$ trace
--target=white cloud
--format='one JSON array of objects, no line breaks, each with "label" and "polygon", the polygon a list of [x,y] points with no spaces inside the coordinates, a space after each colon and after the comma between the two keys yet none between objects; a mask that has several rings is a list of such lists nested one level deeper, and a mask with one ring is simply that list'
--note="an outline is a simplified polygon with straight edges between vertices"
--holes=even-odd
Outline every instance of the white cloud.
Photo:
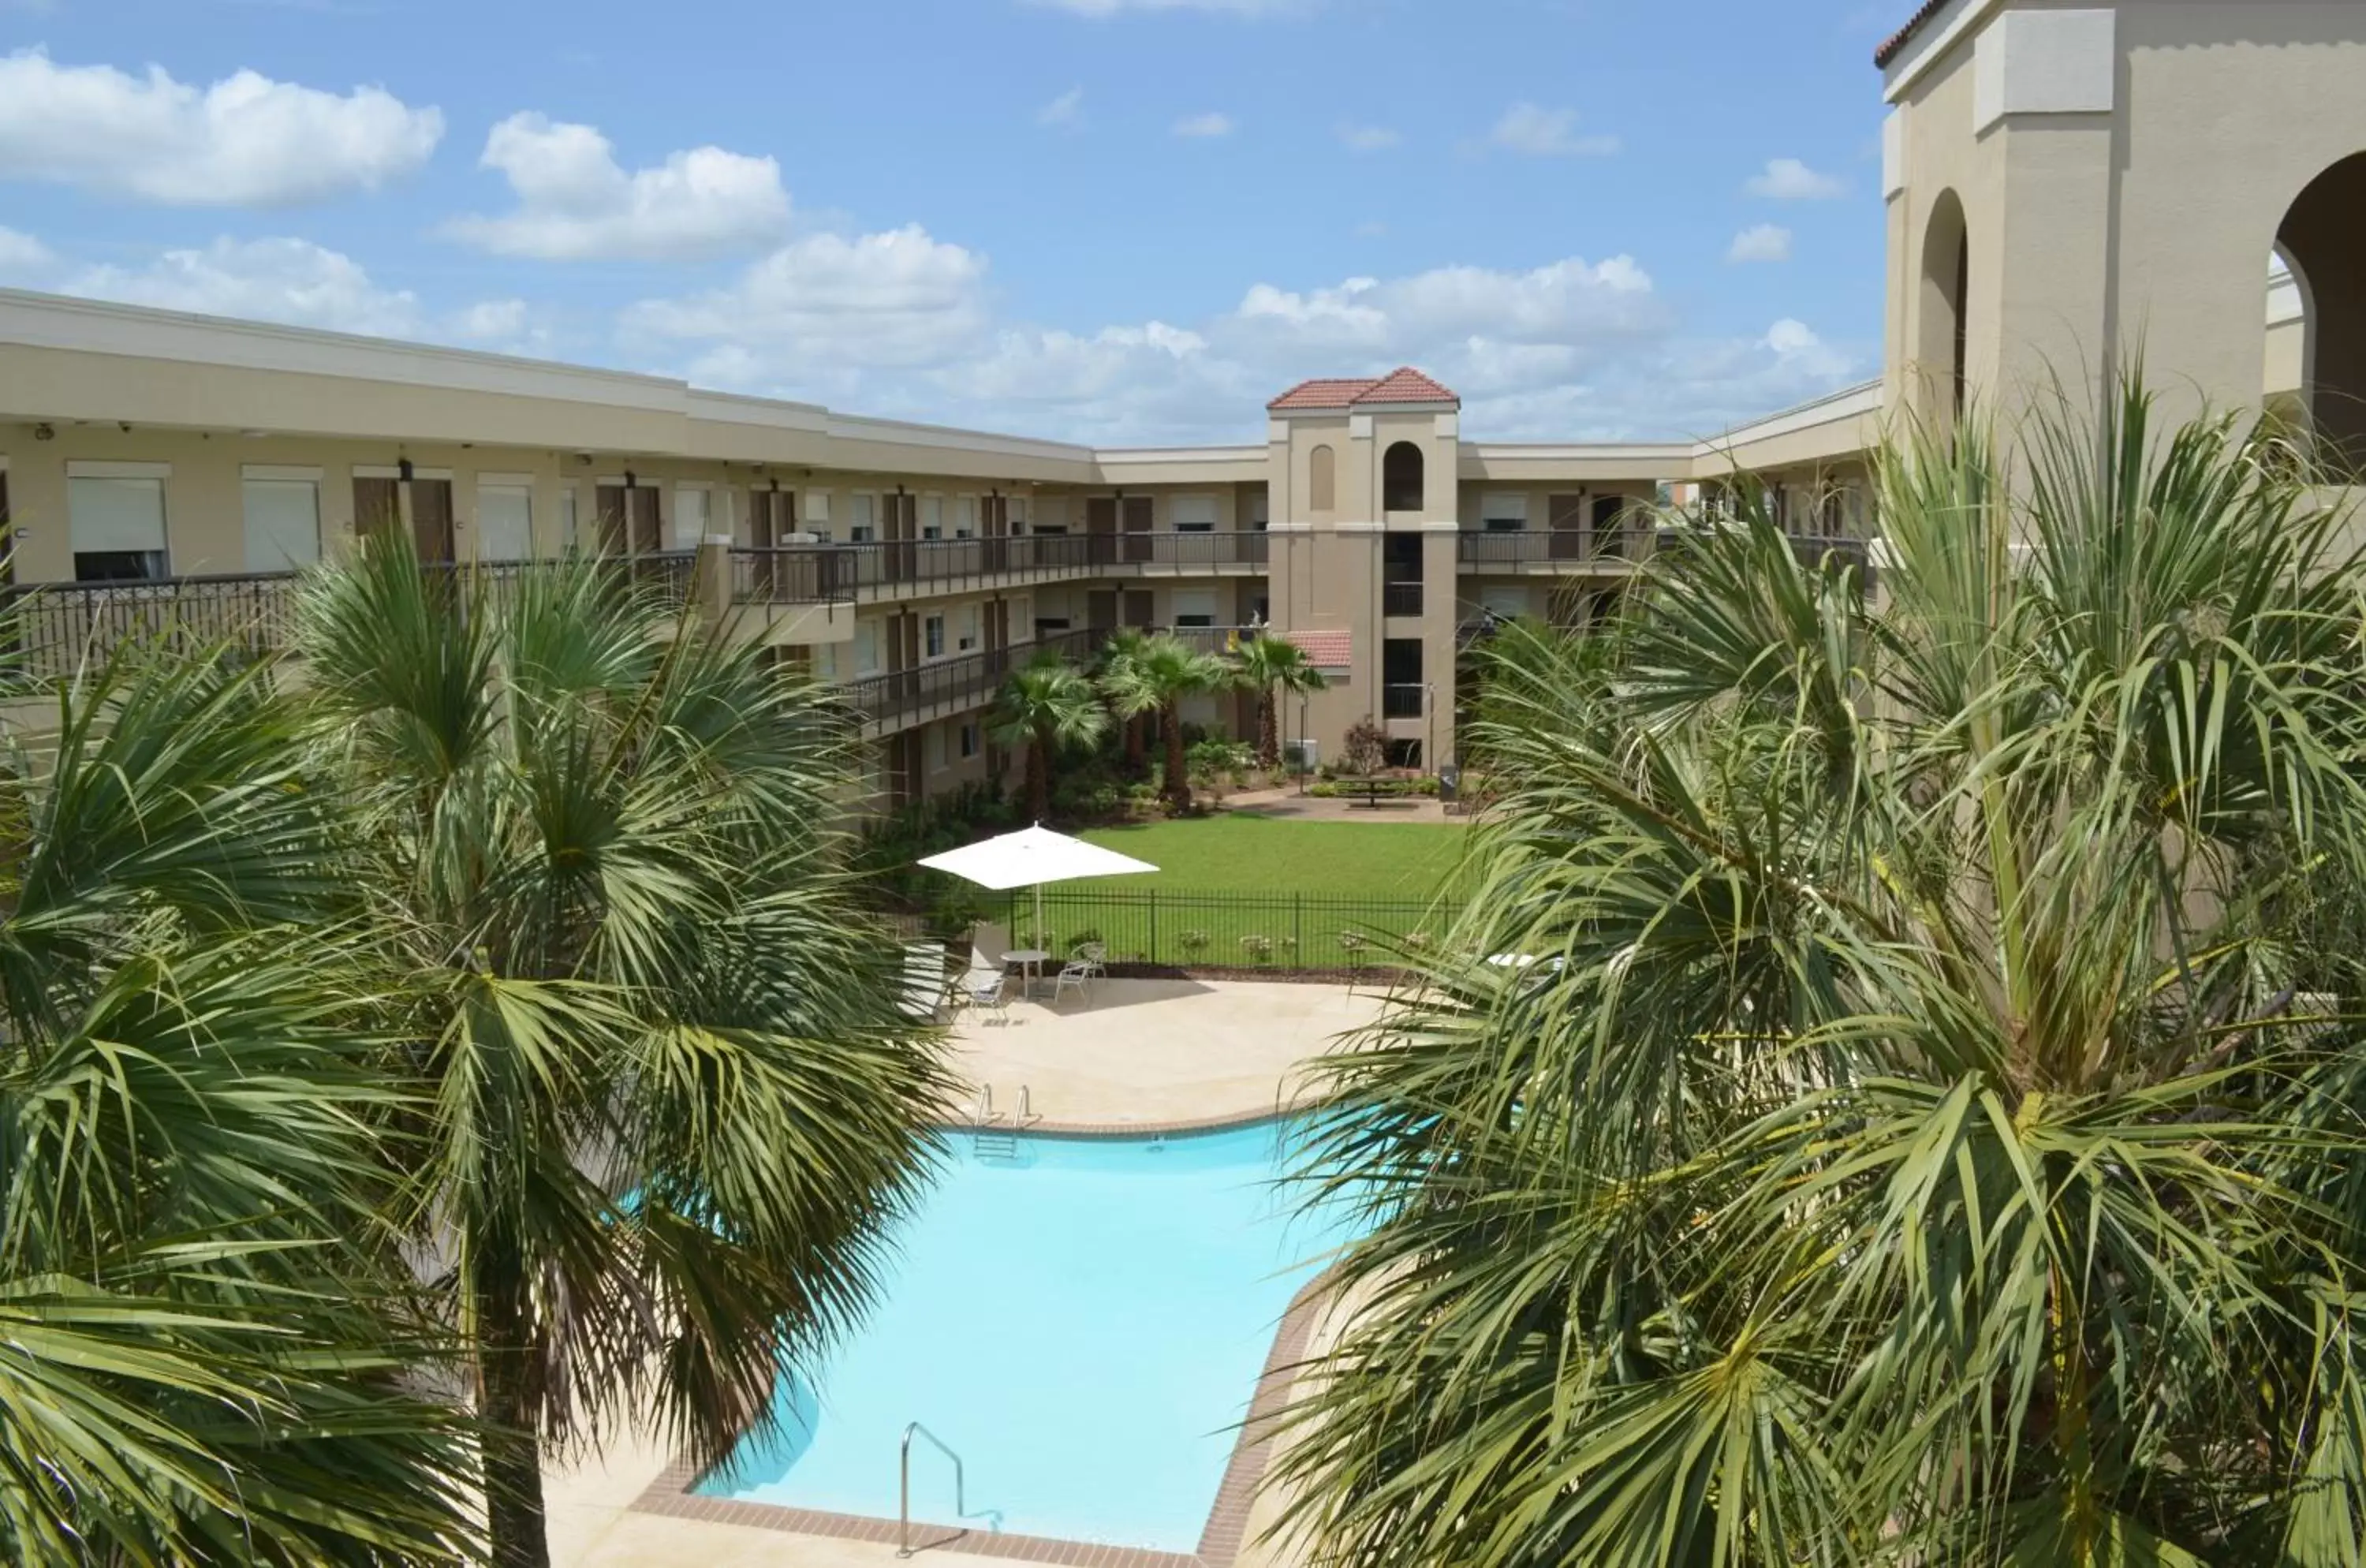
[{"label": "white cloud", "polygon": [[266,321],[385,337],[418,337],[425,331],[425,314],[411,291],[385,289],[373,282],[361,264],[340,253],[296,238],[220,239],[202,249],[169,249],[143,267],[100,265],[75,273],[62,287],[67,293],[168,310]]},{"label": "white cloud", "polygon": [[1366,125],[1346,122],[1337,127],[1337,135],[1343,146],[1356,152],[1371,152],[1388,150],[1400,144],[1402,137],[1394,129],[1375,125]]},{"label": "white cloud", "polygon": [[1075,129],[1082,124],[1085,90],[1082,85],[1076,85],[1061,94],[1037,110],[1036,120],[1040,126],[1056,129]]},{"label": "white cloud", "polygon": [[39,276],[56,264],[56,258],[49,247],[33,235],[0,226],[0,278],[21,280]]},{"label": "white cloud", "polygon": [[1488,141],[1501,149],[1533,156],[1602,156],[1615,153],[1620,150],[1620,140],[1611,134],[1577,134],[1578,115],[1574,109],[1550,109],[1527,102],[1518,102],[1508,107],[1491,130]]},{"label": "white cloud", "polygon": [[464,216],[445,226],[450,236],[498,254],[543,259],[695,260],[759,249],[786,232],[791,205],[776,162],[708,146],[670,153],[662,165],[628,172],[617,163],[610,141],[593,127],[558,122],[530,112],[514,115],[492,128],[480,164],[503,174],[519,201],[516,209],[500,217]]},{"label": "white cloud", "polygon": [[988,336],[985,258],[959,245],[941,243],[916,225],[898,230],[851,238],[827,233],[797,240],[752,265],[727,287],[680,299],[646,300],[628,309],[622,323],[626,341],[662,352],[688,348],[701,355],[693,364],[731,385],[749,384],[783,373],[837,372],[850,367],[939,367]]},{"label": "white cloud", "polygon": [[1796,158],[1776,158],[1769,161],[1763,172],[1746,182],[1745,189],[1752,196],[1777,200],[1818,200],[1837,198],[1846,194],[1847,185],[1839,177],[1818,172]]},{"label": "white cloud", "polygon": [[109,66],[59,66],[36,48],[0,58],[0,175],[46,180],[175,205],[280,207],[378,188],[422,167],[443,136],[443,115],[434,107],[413,109],[380,87],[358,87],[344,96],[241,71],[203,89],[177,82],[158,66],[138,78]]},{"label": "white cloud", "polygon": [[1171,128],[1174,135],[1187,139],[1218,139],[1231,136],[1236,128],[1235,123],[1227,114],[1213,111],[1180,118]]},{"label": "white cloud", "polygon": [[1728,261],[1734,264],[1786,262],[1791,258],[1793,234],[1788,229],[1772,223],[1763,223],[1745,229],[1736,235],[1728,253]]}]

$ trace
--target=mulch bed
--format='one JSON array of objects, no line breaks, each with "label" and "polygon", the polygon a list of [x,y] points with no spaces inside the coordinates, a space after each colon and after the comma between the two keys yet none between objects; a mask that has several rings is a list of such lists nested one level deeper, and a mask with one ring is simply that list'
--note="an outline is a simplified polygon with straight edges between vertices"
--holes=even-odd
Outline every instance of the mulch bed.
[{"label": "mulch bed", "polygon": [[1110,977],[1129,979],[1259,981],[1315,984],[1331,986],[1352,985],[1378,987],[1390,986],[1405,977],[1403,972],[1387,965],[1370,965],[1356,968],[1305,969],[1247,965],[1184,965],[1110,961],[1107,967]]}]

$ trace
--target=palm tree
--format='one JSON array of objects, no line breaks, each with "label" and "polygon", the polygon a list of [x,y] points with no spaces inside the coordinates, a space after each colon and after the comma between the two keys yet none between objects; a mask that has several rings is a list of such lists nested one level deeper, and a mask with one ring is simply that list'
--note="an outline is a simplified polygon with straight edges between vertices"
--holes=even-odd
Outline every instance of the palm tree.
[{"label": "palm tree", "polygon": [[1110,721],[1092,682],[1073,663],[1048,650],[1011,674],[1005,684],[990,719],[992,737],[1002,745],[1028,745],[1027,785],[1031,815],[1039,824],[1049,816],[1050,762],[1063,748],[1090,744],[1100,737]]},{"label": "palm tree", "polygon": [[1164,744],[1163,789],[1173,810],[1188,811],[1191,799],[1179,712],[1180,702],[1187,696],[1225,689],[1236,680],[1232,665],[1220,657],[1199,651],[1169,633],[1144,638],[1126,650],[1121,661],[1114,660],[1103,677],[1103,688],[1121,715],[1131,716],[1154,712],[1159,714]]},{"label": "palm tree", "polygon": [[[1340,1265],[1354,1316],[1294,1407],[1278,1476],[1322,1563],[1375,1568],[1850,1563],[2350,1565],[2366,1540],[2366,716],[2356,621],[2366,566],[2269,444],[2216,421],[2163,433],[2132,388],[2101,417],[2045,414],[2009,463],[1970,425],[1950,446],[1908,438],[1880,462],[1880,597],[1840,558],[1804,563],[1763,513],[1663,556],[1630,604],[1615,665],[1525,627],[1500,637],[1481,728],[1505,809],[1479,848],[1478,893],[1374,1036],[1334,1058],[1310,1171],[1373,1225]],[[1514,970],[1472,957],[1508,952],[1550,961]]]},{"label": "palm tree", "polygon": [[1135,660],[1151,640],[1149,633],[1132,628],[1123,628],[1111,632],[1101,648],[1096,681],[1115,721],[1121,726],[1125,761],[1130,774],[1139,777],[1145,760],[1144,719],[1159,706],[1155,693],[1136,678]]},{"label": "palm tree", "polygon": [[319,853],[330,825],[300,769],[295,716],[257,669],[237,671],[180,649],[161,657],[108,649],[38,718],[38,766],[11,734],[0,770],[0,1559],[17,1563],[431,1563],[478,1561],[469,1444],[461,1414],[411,1393],[436,1366],[433,1327],[405,1307],[410,1275],[375,1209],[391,1163],[384,1129],[405,1107],[399,1087],[376,1078],[363,1001],[371,989],[348,931],[322,913],[338,897]]},{"label": "palm tree", "polygon": [[301,606],[312,745],[350,824],[348,873],[385,986],[389,1074],[423,1086],[393,1212],[418,1248],[439,1262],[434,1284],[463,1346],[483,1435],[493,1562],[546,1562],[540,1479],[542,1440],[590,1437],[646,1410],[693,1462],[712,1462],[772,1415],[774,1380],[857,1318],[873,1290],[883,1232],[919,1190],[945,1082],[930,1043],[897,1009],[895,949],[851,901],[832,821],[851,760],[849,734],[808,685],[771,670],[760,649],[675,616],[597,565],[568,563],[526,575],[496,605],[471,579],[430,581],[400,548],[374,548],[358,568],[324,578]]},{"label": "palm tree", "polygon": [[1257,763],[1269,773],[1279,768],[1280,760],[1279,693],[1308,694],[1324,690],[1327,682],[1299,645],[1269,633],[1261,633],[1240,644],[1233,656],[1238,671],[1238,684],[1256,694],[1258,705]]}]

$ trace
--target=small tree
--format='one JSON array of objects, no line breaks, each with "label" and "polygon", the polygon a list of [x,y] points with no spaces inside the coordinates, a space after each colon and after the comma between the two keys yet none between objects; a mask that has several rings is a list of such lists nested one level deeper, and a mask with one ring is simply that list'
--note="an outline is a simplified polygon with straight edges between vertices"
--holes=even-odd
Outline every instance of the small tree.
[{"label": "small tree", "polygon": [[1178,812],[1189,810],[1191,800],[1179,708],[1186,696],[1224,689],[1236,679],[1232,667],[1225,660],[1198,650],[1169,634],[1143,639],[1129,649],[1103,674],[1103,688],[1121,715],[1138,715],[1155,710],[1160,715],[1165,753],[1163,789],[1171,808]]},{"label": "small tree", "polygon": [[1103,734],[1109,722],[1092,682],[1075,665],[1048,650],[1010,675],[989,718],[990,732],[997,742],[1007,745],[1024,743],[1028,746],[1027,785],[1030,814],[1038,823],[1049,815],[1051,759],[1063,748],[1091,743]]},{"label": "small tree", "polygon": [[1343,739],[1342,770],[1350,775],[1368,776],[1380,773],[1385,767],[1386,749],[1386,733],[1368,716],[1349,728]]},{"label": "small tree", "polygon": [[1220,800],[1225,785],[1237,785],[1253,761],[1249,748],[1239,742],[1212,737],[1191,745],[1186,756],[1190,778],[1195,786],[1209,791]]}]

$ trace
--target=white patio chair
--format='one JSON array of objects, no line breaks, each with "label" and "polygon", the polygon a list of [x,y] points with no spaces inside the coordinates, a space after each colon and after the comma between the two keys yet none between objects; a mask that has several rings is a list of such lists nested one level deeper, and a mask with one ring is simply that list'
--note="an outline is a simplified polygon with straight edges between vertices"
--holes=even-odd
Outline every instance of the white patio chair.
[{"label": "white patio chair", "polygon": [[1052,1005],[1056,1009],[1062,996],[1071,988],[1084,992],[1089,1004],[1091,997],[1090,985],[1092,975],[1091,967],[1084,961],[1078,960],[1065,964],[1055,977]]},{"label": "white patio chair", "polygon": [[973,970],[982,963],[998,972],[1003,966],[1004,956],[1013,946],[1009,931],[1001,925],[980,921],[972,930],[972,964]]},{"label": "white patio chair", "polygon": [[998,1021],[1007,1026],[1009,1021],[1008,976],[999,971],[981,972],[974,969],[963,977],[962,998],[965,1004],[985,1015],[983,1021],[989,1023]]},{"label": "white patio chair", "polygon": [[1073,953],[1072,960],[1085,966],[1090,978],[1098,979],[1107,977],[1107,944],[1100,942],[1087,942],[1078,944]]}]

